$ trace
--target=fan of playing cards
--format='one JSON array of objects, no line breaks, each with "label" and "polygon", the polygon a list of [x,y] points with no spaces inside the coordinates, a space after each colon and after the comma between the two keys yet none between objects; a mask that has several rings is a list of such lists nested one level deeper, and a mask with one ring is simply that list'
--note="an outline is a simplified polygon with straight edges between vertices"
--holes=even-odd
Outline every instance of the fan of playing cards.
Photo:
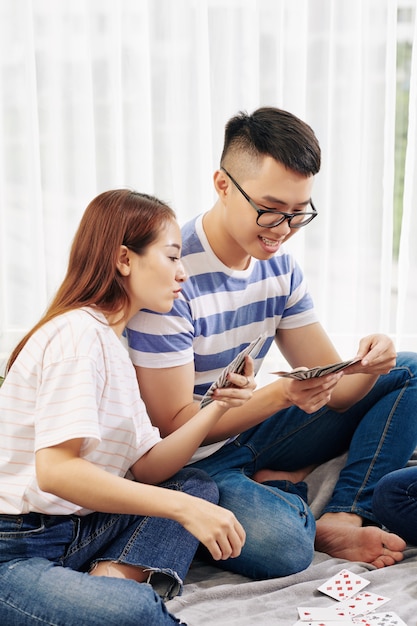
[{"label": "fan of playing cards", "polygon": [[394,612],[374,612],[388,602],[390,598],[363,590],[371,582],[345,568],[317,589],[323,593],[335,599],[339,603],[324,607],[298,607],[299,619],[293,626],[341,626],[345,625],[378,626],[407,626],[403,620]]},{"label": "fan of playing cards", "polygon": [[264,333],[254,340],[234,358],[232,362],[224,369],[216,381],[212,383],[212,384],[200,402],[200,408],[204,408],[208,404],[213,401],[212,394],[215,389],[227,387],[231,385],[226,376],[231,372],[241,374],[244,368],[245,358],[246,355],[250,356],[254,358],[256,357],[264,343],[267,335]]},{"label": "fan of playing cards", "polygon": [[349,360],[325,366],[319,366],[309,369],[301,368],[297,368],[289,372],[281,371],[273,372],[273,374],[283,377],[289,377],[302,380],[319,377],[329,374],[338,372],[345,369],[361,360],[360,358],[354,358]]}]

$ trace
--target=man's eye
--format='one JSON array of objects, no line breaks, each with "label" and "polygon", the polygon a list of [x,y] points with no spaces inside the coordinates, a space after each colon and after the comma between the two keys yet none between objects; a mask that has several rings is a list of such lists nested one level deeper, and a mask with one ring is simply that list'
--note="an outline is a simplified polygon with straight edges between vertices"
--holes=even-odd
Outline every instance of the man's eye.
[{"label": "man's eye", "polygon": [[278,213],[282,213],[282,212],[275,208],[268,207],[264,205],[259,205],[263,208],[262,209],[269,211],[267,212]]}]

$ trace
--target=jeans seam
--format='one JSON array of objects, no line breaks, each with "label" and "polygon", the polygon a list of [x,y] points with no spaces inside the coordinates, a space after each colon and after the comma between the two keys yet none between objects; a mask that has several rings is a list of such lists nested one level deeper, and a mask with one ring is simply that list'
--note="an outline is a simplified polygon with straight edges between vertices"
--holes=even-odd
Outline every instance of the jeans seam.
[{"label": "jeans seam", "polygon": [[281,489],[278,489],[271,486],[260,483],[264,488],[269,490],[275,497],[285,502],[301,516],[299,517],[307,517],[308,513],[308,506],[306,502],[299,496],[294,493],[290,494],[298,498],[302,505],[303,512],[301,513],[299,509],[292,501],[285,497],[286,492]]},{"label": "jeans seam", "polygon": [[240,446],[248,448],[252,452],[253,458],[251,461],[255,466],[258,458],[266,452],[275,447],[279,443],[301,431],[306,427],[311,425],[316,421],[322,418],[329,410],[327,406],[322,408],[314,414],[310,419],[305,421],[296,428],[292,430],[287,432],[283,436],[273,439],[275,440],[258,452],[250,442],[246,443],[241,443]]},{"label": "jeans seam", "polygon": [[[89,534],[83,541],[77,543],[71,547],[70,546],[63,560],[72,556],[87,546],[94,541],[101,535],[106,532],[113,525],[120,519],[120,515],[113,515],[105,525],[101,526],[99,530]],[[77,521],[77,531],[73,540],[73,544],[76,540],[76,536],[79,534],[81,521],[79,518]]]},{"label": "jeans seam", "polygon": [[136,527],[130,536],[129,541],[125,545],[123,550],[119,557],[119,560],[126,558],[130,552],[131,546],[135,542],[137,535],[141,532],[148,522],[149,518],[150,517],[146,516],[142,520]]},{"label": "jeans seam", "polygon": [[[352,510],[358,510],[357,505],[359,499],[368,481],[373,470],[380,452],[385,441],[386,437],[391,425],[393,416],[397,408],[399,403],[405,392],[409,384],[408,379],[403,385],[397,398],[391,409],[383,432],[377,450],[374,455],[363,482],[361,486],[358,490],[352,505]],[[372,513],[368,511],[367,517],[373,516],[370,519],[375,519]],[[401,369],[409,369],[407,368],[398,368]]]}]

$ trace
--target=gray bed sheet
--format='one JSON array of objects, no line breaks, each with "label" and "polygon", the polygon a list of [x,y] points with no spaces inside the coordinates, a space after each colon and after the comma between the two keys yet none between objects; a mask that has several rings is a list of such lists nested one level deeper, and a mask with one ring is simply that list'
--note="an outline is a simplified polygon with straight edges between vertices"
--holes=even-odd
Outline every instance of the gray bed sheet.
[{"label": "gray bed sheet", "polygon": [[[398,614],[408,626],[417,626],[417,547],[408,546],[406,550],[404,560],[391,567],[378,569],[366,563],[345,561],[317,552],[309,568],[295,575],[263,581],[255,581],[217,568],[197,560],[192,564],[184,586],[183,594],[167,603],[167,608],[190,626],[252,626],[256,624],[260,626],[293,626],[298,620],[297,606],[316,606],[327,607],[336,602],[316,589],[329,578],[345,567],[371,581],[366,590],[389,597],[390,601],[379,611],[392,611]],[[330,497],[339,473],[345,461],[344,455],[317,468],[308,478],[310,506],[317,518]],[[417,453],[410,463],[417,464]]]}]

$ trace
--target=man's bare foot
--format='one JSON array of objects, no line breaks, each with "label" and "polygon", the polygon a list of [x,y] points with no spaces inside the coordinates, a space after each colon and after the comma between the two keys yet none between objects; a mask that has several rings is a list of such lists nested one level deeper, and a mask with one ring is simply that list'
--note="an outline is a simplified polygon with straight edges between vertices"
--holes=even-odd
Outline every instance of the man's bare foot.
[{"label": "man's bare foot", "polygon": [[359,561],[372,564],[377,568],[381,568],[395,564],[403,559],[403,552],[407,543],[397,535],[383,530],[375,526],[362,527],[362,518],[354,514],[346,513],[325,513],[316,523],[316,532],[315,549],[333,557],[345,559],[351,561]]},{"label": "man's bare foot", "polygon": [[316,465],[312,465],[305,468],[291,472],[287,471],[264,469],[258,471],[252,476],[252,480],[259,483],[263,483],[267,481],[282,480],[286,480],[295,484],[304,480],[306,476],[312,472],[317,466]]}]

